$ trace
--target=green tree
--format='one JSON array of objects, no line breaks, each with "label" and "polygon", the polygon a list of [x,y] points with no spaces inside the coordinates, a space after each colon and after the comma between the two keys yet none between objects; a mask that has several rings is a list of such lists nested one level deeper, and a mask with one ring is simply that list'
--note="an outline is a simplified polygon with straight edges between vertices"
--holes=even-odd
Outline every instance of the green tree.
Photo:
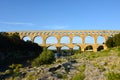
[{"label": "green tree", "polygon": [[115,42],[113,41],[113,37],[110,37],[106,42],[106,46],[109,48],[111,48],[115,46]]},{"label": "green tree", "polygon": [[113,37],[113,41],[115,44],[115,46],[120,46],[120,33],[118,34],[117,34]]},{"label": "green tree", "polygon": [[4,32],[0,32],[0,64],[3,64],[1,65],[5,64],[20,63],[24,62],[22,61],[32,60],[32,59],[37,57],[42,51],[42,47],[41,47],[37,44],[30,41],[28,42],[26,42],[20,39],[19,33],[15,32],[17,33],[11,33],[11,34]]},{"label": "green tree", "polygon": [[108,38],[108,40],[106,42],[107,47],[111,48],[114,47],[120,46],[120,33],[118,34],[115,35],[115,36]]},{"label": "green tree", "polygon": [[54,53],[53,52],[48,50],[45,48],[44,48],[42,53],[35,59],[32,61],[32,65],[35,66],[39,66],[45,64],[50,64],[55,60]]}]

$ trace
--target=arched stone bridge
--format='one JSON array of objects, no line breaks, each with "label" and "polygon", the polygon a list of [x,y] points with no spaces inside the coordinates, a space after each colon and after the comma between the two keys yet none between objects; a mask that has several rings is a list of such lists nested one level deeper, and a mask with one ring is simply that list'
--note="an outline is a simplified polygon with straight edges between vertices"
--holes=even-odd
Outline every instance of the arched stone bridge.
[{"label": "arched stone bridge", "polygon": [[[73,49],[74,46],[78,46],[82,48],[81,49],[83,52],[87,46],[91,45],[93,47],[93,51],[96,52],[98,47],[101,46],[103,46],[105,50],[107,47],[105,44],[99,44],[97,42],[97,38],[100,36],[104,37],[104,43],[105,43],[108,38],[115,35],[116,34],[120,33],[120,31],[118,30],[41,30],[39,31],[17,31],[19,34],[21,39],[22,39],[27,36],[29,36],[31,39],[31,41],[34,41],[34,38],[37,36],[41,36],[42,38],[42,44],[40,44],[40,46],[44,46],[48,47],[50,46],[54,46],[58,49],[56,50],[60,50],[61,47],[66,46],[70,48],[68,49]],[[48,37],[49,37],[52,36],[56,37],[57,41],[57,44],[47,44],[46,41]],[[62,44],[60,43],[61,39],[63,36],[68,36],[70,40],[70,43],[68,44]],[[72,43],[73,37],[74,37],[77,36],[81,37],[82,41],[82,43],[80,44],[76,44]],[[85,39],[88,35],[89,36],[93,37],[94,41],[94,43],[92,44],[87,44],[85,43]],[[11,33],[15,33],[13,32],[8,32]]]}]

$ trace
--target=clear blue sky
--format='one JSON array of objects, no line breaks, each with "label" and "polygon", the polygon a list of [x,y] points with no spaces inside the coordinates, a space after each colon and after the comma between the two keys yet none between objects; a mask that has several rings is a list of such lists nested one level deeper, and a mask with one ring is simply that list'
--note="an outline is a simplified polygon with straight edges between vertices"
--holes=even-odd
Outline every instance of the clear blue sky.
[{"label": "clear blue sky", "polygon": [[120,30],[120,0],[0,0],[0,31],[5,31],[32,30],[97,30],[107,30]]}]

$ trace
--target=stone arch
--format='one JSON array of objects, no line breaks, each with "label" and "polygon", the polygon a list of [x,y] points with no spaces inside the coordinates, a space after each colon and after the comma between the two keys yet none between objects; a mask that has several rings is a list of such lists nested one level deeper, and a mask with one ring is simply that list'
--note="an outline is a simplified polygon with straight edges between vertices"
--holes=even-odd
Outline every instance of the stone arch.
[{"label": "stone arch", "polygon": [[77,45],[76,44],[73,48],[73,50],[81,50],[81,47]]},{"label": "stone arch", "polygon": [[86,45],[85,51],[93,51],[93,46],[92,45],[88,45],[87,47]]},{"label": "stone arch", "polygon": [[54,36],[50,36],[46,38],[46,44],[57,44],[58,42],[57,38]]},{"label": "stone arch", "polygon": [[34,43],[41,44],[42,44],[43,40],[41,36],[35,36],[34,39]]},{"label": "stone arch", "polygon": [[105,42],[105,38],[102,36],[98,36],[97,39],[97,44],[104,44]]},{"label": "stone arch", "polygon": [[50,50],[57,50],[56,46],[48,46],[47,49]]},{"label": "stone arch", "polygon": [[21,39],[24,40],[26,42],[27,41],[31,41],[31,38],[29,36],[25,36]]},{"label": "stone arch", "polygon": [[87,36],[85,39],[85,43],[88,44],[94,44],[94,38],[91,36]]},{"label": "stone arch", "polygon": [[74,43],[77,44],[81,44],[82,42],[82,40],[80,36],[74,36],[72,41],[73,45]]},{"label": "stone arch", "polygon": [[81,51],[81,47],[77,45],[73,47],[73,53],[80,53]]},{"label": "stone arch", "polygon": [[61,50],[69,50],[69,47],[67,46],[63,46],[62,45]]},{"label": "stone arch", "polygon": [[61,54],[62,56],[66,56],[70,54],[71,56],[70,50],[68,46],[62,46],[61,49]]},{"label": "stone arch", "polygon": [[62,36],[60,40],[60,43],[63,44],[70,44],[70,38],[67,36]]},{"label": "stone arch", "polygon": [[99,47],[98,45],[97,51],[100,51],[104,49],[104,47],[105,46],[101,45]]}]

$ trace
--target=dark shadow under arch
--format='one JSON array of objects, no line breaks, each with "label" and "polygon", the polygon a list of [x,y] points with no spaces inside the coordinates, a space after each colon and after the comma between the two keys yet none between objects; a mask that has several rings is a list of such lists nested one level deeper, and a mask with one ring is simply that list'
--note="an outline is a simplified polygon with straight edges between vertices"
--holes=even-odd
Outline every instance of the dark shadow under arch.
[{"label": "dark shadow under arch", "polygon": [[89,46],[86,46],[85,51],[93,51],[93,47],[91,45],[87,45]]},{"label": "dark shadow under arch", "polygon": [[104,50],[104,45],[103,47],[102,45],[98,47],[97,50],[98,51]]}]

